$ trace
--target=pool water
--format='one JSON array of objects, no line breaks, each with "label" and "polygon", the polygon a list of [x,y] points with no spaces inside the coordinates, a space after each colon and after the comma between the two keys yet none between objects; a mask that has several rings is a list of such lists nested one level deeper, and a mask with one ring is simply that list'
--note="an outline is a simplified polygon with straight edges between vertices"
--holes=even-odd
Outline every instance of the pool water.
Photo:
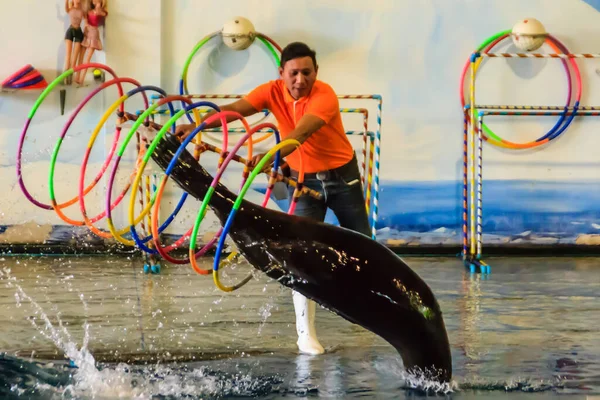
[{"label": "pool water", "polygon": [[[600,260],[595,258],[492,258],[485,260],[493,267],[490,275],[470,274],[456,258],[404,258],[407,263],[431,286],[443,310],[453,355],[453,383],[444,386],[405,374],[398,353],[382,339],[324,309],[317,309],[317,332],[328,353],[314,357],[297,354],[292,292],[258,272],[249,284],[230,294],[216,288],[210,276],[197,275],[189,266],[165,264],[158,275],[144,273],[142,258],[121,256],[59,257],[0,256],[0,326],[0,398],[154,398],[158,399],[221,398],[365,398],[392,399],[431,396],[453,398],[546,398],[558,395],[586,399],[600,399]],[[244,263],[222,272],[224,284],[235,283],[253,269]],[[201,267],[210,269],[212,258],[205,258]]]}]

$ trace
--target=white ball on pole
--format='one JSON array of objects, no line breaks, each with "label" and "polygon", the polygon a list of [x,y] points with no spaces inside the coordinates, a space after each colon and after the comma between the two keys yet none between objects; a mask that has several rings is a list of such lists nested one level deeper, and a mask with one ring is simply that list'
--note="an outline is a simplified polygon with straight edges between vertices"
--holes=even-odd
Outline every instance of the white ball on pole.
[{"label": "white ball on pole", "polygon": [[230,48],[234,50],[243,50],[248,48],[253,42],[256,36],[256,32],[252,23],[247,19],[243,17],[236,17],[226,23],[225,23],[221,31],[221,35],[224,43]]},{"label": "white ball on pole", "polygon": [[534,18],[526,18],[514,25],[511,36],[514,44],[516,47],[523,51],[530,52],[539,49],[545,41],[548,35],[542,23]]}]

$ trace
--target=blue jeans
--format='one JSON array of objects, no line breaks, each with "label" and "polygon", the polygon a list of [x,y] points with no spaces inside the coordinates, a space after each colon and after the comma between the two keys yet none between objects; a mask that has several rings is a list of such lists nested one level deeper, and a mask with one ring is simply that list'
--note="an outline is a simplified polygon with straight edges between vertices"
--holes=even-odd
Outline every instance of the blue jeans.
[{"label": "blue jeans", "polygon": [[[325,171],[305,176],[304,185],[320,193],[322,197],[320,200],[308,195],[302,195],[298,200],[294,214],[300,216],[311,218],[320,221],[324,221],[328,207],[333,211],[341,226],[371,237],[371,231],[368,218],[359,169],[355,156],[349,163],[335,170]],[[288,186],[290,200],[295,188]],[[296,179],[297,173],[292,170],[292,178]]]}]

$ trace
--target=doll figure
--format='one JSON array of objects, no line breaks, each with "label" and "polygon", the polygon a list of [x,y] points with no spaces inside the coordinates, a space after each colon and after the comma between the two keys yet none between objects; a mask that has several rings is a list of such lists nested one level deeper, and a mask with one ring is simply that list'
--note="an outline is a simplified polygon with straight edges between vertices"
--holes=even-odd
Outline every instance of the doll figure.
[{"label": "doll figure", "polygon": [[[101,51],[103,48],[100,36],[99,27],[104,25],[105,19],[108,14],[106,6],[106,0],[89,0],[89,8],[85,16],[87,22],[84,33],[84,38],[82,43],[85,53],[85,63],[90,63],[93,53],[97,50]],[[87,73],[87,69],[79,71],[76,78],[76,82],[80,85],[83,85]],[[83,58],[83,51],[80,56]]]},{"label": "doll figure", "polygon": [[[66,32],[65,37],[66,50],[64,68],[65,71],[76,66],[81,52],[81,44],[84,38],[83,32],[81,28],[81,24],[84,16],[84,12],[81,4],[81,0],[65,0],[65,10],[69,17],[70,21],[70,25]],[[71,76],[67,78],[67,84],[70,84]]]}]

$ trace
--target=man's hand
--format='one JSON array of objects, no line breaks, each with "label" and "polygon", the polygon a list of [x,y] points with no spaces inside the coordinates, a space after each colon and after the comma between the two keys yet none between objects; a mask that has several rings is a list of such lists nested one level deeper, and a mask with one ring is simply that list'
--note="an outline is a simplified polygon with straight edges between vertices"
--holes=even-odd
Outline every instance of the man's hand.
[{"label": "man's hand", "polygon": [[[252,159],[248,161],[248,167],[252,169],[254,169],[259,163],[266,153],[260,153],[252,157]],[[270,160],[270,161],[266,163],[262,170],[263,172],[267,172],[271,170],[273,163],[273,159]]]},{"label": "man's hand", "polygon": [[196,125],[192,123],[193,124],[183,124],[177,125],[176,130],[175,137],[181,142],[183,142],[193,131],[196,127]]}]

